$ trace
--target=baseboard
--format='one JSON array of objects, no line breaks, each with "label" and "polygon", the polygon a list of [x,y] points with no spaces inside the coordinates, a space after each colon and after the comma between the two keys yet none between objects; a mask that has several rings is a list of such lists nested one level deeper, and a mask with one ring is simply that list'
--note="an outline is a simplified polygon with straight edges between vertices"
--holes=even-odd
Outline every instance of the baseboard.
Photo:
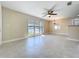
[{"label": "baseboard", "polygon": [[22,38],[17,38],[5,41],[2,42],[2,44],[7,43],[14,42],[15,41],[22,40],[28,37],[20,37]]},{"label": "baseboard", "polygon": [[[5,41],[2,41],[2,44],[12,42],[25,39],[27,38],[34,37],[34,36],[24,36],[26,37],[17,38]],[[37,36],[42,34],[39,34],[35,36]]]},{"label": "baseboard", "polygon": [[57,34],[62,35],[69,36],[67,33],[54,33]]},{"label": "baseboard", "polygon": [[[17,38],[5,41],[2,41],[2,44],[12,42],[25,39],[32,37],[35,37],[33,36],[24,36],[26,37]],[[37,34],[39,35],[35,35],[38,36],[42,34]]]},{"label": "baseboard", "polygon": [[66,39],[73,41],[79,42],[79,39],[76,39],[69,37]]}]

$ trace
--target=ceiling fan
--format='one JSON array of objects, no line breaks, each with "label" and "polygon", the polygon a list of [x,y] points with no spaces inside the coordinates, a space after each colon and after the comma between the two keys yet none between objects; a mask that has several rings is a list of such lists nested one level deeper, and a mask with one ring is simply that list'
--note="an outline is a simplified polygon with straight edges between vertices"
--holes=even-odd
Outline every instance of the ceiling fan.
[{"label": "ceiling fan", "polygon": [[58,10],[55,10],[56,5],[55,4],[52,8],[48,9],[45,8],[43,9],[47,11],[42,14],[44,14],[43,17],[47,16],[48,14],[50,18],[52,15],[56,15],[58,14],[54,12]]},{"label": "ceiling fan", "polygon": [[[56,5],[56,3],[52,8],[48,9],[45,8],[43,9],[47,11],[41,14],[44,14],[43,17],[47,16],[48,14],[50,18],[52,15],[56,15],[58,14],[54,12],[59,10],[57,10],[55,9]],[[67,2],[67,6],[68,6],[72,5],[72,1],[68,1],[70,2]]]}]

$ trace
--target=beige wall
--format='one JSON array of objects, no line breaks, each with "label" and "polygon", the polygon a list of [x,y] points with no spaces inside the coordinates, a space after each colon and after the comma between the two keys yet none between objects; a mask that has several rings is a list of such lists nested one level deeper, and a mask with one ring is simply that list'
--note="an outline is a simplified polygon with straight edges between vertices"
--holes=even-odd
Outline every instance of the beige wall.
[{"label": "beige wall", "polygon": [[52,26],[52,22],[47,20],[46,22],[45,20],[44,29],[44,33],[52,33],[53,32],[52,29],[51,24]]},{"label": "beige wall", "polygon": [[63,34],[68,35],[68,25],[72,24],[71,23],[71,20],[69,19],[58,19],[54,22],[60,26],[60,29],[56,30],[55,31],[53,22],[52,20],[52,25],[53,33]]},{"label": "beige wall", "polygon": [[39,19],[41,18],[36,17],[26,14],[21,13],[7,8],[3,7],[2,6],[2,11],[3,25],[3,39],[1,40],[6,41],[12,40],[12,41],[16,39],[23,38],[28,36],[27,30],[27,26],[29,19],[30,21],[35,20],[36,23],[39,23],[39,20],[43,20],[44,22],[44,19]]},{"label": "beige wall", "polygon": [[79,26],[69,26],[69,28],[68,32],[70,37],[74,39],[78,39],[79,41]]},{"label": "beige wall", "polygon": [[59,30],[55,30],[54,25],[54,21],[50,20],[52,21],[46,21],[45,24],[45,33],[53,33],[64,34],[68,34],[68,25],[72,24],[71,23],[71,20],[65,19],[56,19],[55,22],[57,24],[61,27],[60,28]]},{"label": "beige wall", "polygon": [[3,16],[2,14],[3,18],[2,16],[3,20],[3,41],[12,40],[18,38],[20,38],[25,37],[27,24],[27,16],[18,12],[8,9],[3,7],[2,10],[3,14],[2,12]]},{"label": "beige wall", "polygon": [[2,7],[0,3],[0,45],[2,41]]},{"label": "beige wall", "polygon": [[[73,39],[79,39],[79,26],[72,26],[72,19],[60,19],[56,20],[56,23],[60,25],[60,30],[55,31],[53,27],[53,33],[63,34],[68,36]],[[53,22],[52,21],[52,23],[53,23]]]}]

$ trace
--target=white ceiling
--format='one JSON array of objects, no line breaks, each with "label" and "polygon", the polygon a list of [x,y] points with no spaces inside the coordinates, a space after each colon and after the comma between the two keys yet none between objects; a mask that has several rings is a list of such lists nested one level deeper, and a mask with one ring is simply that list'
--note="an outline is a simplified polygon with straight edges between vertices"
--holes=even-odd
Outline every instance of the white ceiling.
[{"label": "white ceiling", "polygon": [[61,9],[57,12],[58,14],[59,15],[55,16],[56,18],[65,17],[74,17],[78,15],[79,13],[79,9],[78,5],[79,7],[79,2],[78,1],[74,2],[73,1],[71,6],[67,6],[67,2],[69,1],[7,1],[3,2],[5,1],[1,2],[3,6],[4,6],[11,9],[21,12],[25,13],[38,17],[45,19],[47,19],[47,17],[43,17],[43,14],[42,13],[44,12],[44,8],[48,8],[49,10],[54,4],[58,4],[57,5],[56,9]]}]

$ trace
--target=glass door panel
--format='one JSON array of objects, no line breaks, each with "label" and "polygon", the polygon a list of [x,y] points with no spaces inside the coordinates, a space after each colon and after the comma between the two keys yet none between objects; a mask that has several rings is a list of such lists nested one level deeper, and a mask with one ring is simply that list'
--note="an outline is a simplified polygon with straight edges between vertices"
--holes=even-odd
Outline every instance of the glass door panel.
[{"label": "glass door panel", "polygon": [[28,26],[28,36],[33,36],[34,34],[34,27],[30,26]]},{"label": "glass door panel", "polygon": [[40,34],[44,33],[43,32],[43,27],[40,27]]},{"label": "glass door panel", "polygon": [[35,26],[35,34],[39,34],[40,32],[39,26]]}]

